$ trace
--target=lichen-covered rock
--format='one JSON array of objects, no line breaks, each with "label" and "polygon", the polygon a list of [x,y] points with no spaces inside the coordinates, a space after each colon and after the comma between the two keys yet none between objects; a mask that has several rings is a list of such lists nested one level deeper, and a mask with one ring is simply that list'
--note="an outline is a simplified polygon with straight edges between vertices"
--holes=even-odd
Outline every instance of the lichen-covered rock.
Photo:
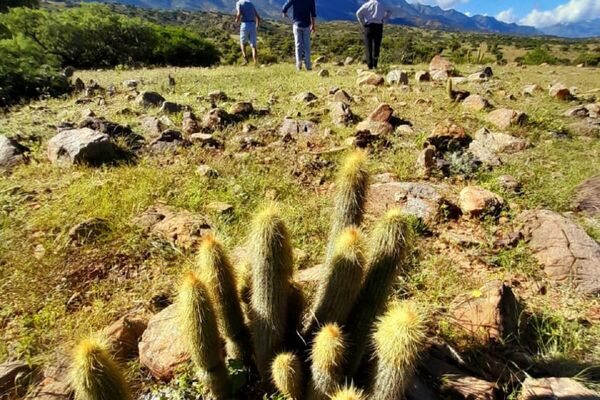
[{"label": "lichen-covered rock", "polygon": [[88,128],[76,129],[63,131],[51,138],[48,144],[47,154],[51,162],[58,165],[77,164],[84,164],[97,165],[114,160],[116,156],[115,150],[108,135]]}]

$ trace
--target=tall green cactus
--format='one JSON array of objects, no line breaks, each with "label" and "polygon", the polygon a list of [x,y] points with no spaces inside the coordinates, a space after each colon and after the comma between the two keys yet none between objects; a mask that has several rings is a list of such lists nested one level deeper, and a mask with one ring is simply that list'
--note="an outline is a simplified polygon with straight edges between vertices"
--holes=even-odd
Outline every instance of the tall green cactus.
[{"label": "tall green cactus", "polygon": [[193,362],[199,370],[206,385],[211,394],[218,399],[228,398],[229,393],[229,378],[222,351],[222,343],[218,328],[216,314],[214,310],[210,295],[205,283],[201,281],[197,274],[191,272],[186,275],[180,288],[178,303],[181,329],[188,344]]},{"label": "tall green cactus", "polygon": [[352,310],[347,324],[349,337],[348,341],[351,345],[345,371],[347,377],[353,377],[361,363],[364,353],[369,341],[371,330],[376,319],[384,310],[384,306],[399,275],[407,270],[406,257],[410,249],[410,229],[405,217],[399,209],[391,209],[378,223],[372,233],[366,278]]},{"label": "tall green cactus", "polygon": [[327,264],[331,259],[336,240],[340,232],[345,228],[351,226],[358,226],[362,223],[364,214],[366,200],[369,183],[369,173],[367,167],[365,151],[357,150],[349,154],[344,161],[336,179],[336,191],[330,231],[326,254],[325,264]]},{"label": "tall green cactus", "polygon": [[313,341],[311,352],[311,380],[308,398],[310,400],[327,400],[335,392],[342,382],[343,378],[342,363],[346,346],[341,328],[336,324],[327,324],[316,335]]},{"label": "tall green cactus", "polygon": [[280,393],[284,395],[289,400],[300,400],[304,399],[303,394],[303,390],[304,382],[302,368],[302,363],[299,357],[292,353],[283,353],[276,356],[272,364],[271,370],[273,382]]},{"label": "tall green cactus", "polygon": [[423,313],[411,302],[400,302],[392,305],[376,325],[374,340],[377,361],[372,393],[373,399],[388,400],[395,400],[403,398],[406,386],[414,373],[416,360],[420,349],[424,343],[426,333]]},{"label": "tall green cactus", "polygon": [[258,214],[254,220],[250,237],[252,273],[251,312],[251,326],[254,342],[255,358],[258,370],[264,380],[268,378],[271,361],[282,345],[286,330],[286,322],[290,290],[290,283],[293,272],[293,260],[292,249],[287,229],[274,207],[270,206]]},{"label": "tall green cactus", "polygon": [[244,323],[244,317],[239,297],[236,289],[235,272],[223,247],[212,234],[208,234],[203,239],[201,243],[198,258],[198,274],[208,289],[218,318],[220,329],[227,342],[227,354],[231,358],[240,360],[247,364],[251,359],[250,354],[251,350],[249,336],[249,332]]},{"label": "tall green cactus", "polygon": [[454,100],[454,96],[453,85],[452,77],[451,79],[450,77],[447,79],[446,86],[447,95],[450,100]]},{"label": "tall green cactus", "polygon": [[132,397],[121,372],[116,363],[112,360],[107,351],[108,346],[103,341],[96,338],[92,338],[80,342],[76,347],[70,372],[70,382],[74,392],[76,400],[131,400]]},{"label": "tall green cactus", "polygon": [[319,283],[308,321],[303,329],[304,336],[311,336],[315,326],[333,322],[343,325],[346,321],[360,290],[363,278],[365,265],[361,235],[356,228],[350,227],[342,230],[335,243],[332,257],[326,268],[324,275]]}]

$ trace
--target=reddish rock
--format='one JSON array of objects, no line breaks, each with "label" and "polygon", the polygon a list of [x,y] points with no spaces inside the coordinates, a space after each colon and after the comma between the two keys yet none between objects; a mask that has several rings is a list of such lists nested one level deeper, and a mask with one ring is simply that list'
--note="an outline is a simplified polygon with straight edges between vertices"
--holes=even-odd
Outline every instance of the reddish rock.
[{"label": "reddish rock", "polygon": [[383,122],[389,122],[393,115],[394,111],[390,105],[386,103],[382,103],[369,115],[368,119],[372,121]]},{"label": "reddish rock", "polygon": [[377,74],[368,72],[360,75],[359,76],[356,83],[359,86],[369,85],[374,86],[378,86],[383,85],[385,81],[383,77]]},{"label": "reddish rock", "polygon": [[512,126],[516,126],[521,125],[525,123],[527,118],[526,114],[520,111],[509,109],[503,108],[505,109],[500,109],[490,112],[487,116],[487,121],[495,126],[500,129],[507,129]]},{"label": "reddish rock", "polygon": [[488,214],[493,214],[498,212],[504,203],[503,199],[494,193],[480,187],[474,186],[467,186],[460,193],[460,198],[459,203],[461,211],[466,215],[471,216],[480,216]]},{"label": "reddish rock", "polygon": [[388,122],[373,121],[369,119],[360,122],[356,127],[356,132],[367,132],[371,134],[376,136],[385,135],[389,135],[393,133],[394,129],[392,125]]},{"label": "reddish rock", "polygon": [[559,83],[552,85],[549,90],[549,92],[550,96],[559,100],[564,101],[571,100],[573,97],[569,89],[564,85],[560,83]]},{"label": "reddish rock", "polygon": [[600,400],[600,396],[595,392],[587,388],[580,383],[570,378],[546,378],[536,379],[529,377],[524,380],[518,400]]}]

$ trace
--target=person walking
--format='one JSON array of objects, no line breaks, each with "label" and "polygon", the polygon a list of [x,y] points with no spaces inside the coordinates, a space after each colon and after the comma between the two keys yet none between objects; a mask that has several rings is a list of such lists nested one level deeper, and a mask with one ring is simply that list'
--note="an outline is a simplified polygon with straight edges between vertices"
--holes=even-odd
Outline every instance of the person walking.
[{"label": "person walking", "polygon": [[293,7],[293,30],[295,42],[295,49],[296,67],[299,72],[301,70],[303,60],[307,71],[312,69],[311,58],[311,42],[310,35],[316,33],[316,7],[315,0],[287,0],[282,9],[283,16],[287,18],[289,9]]},{"label": "person walking", "polygon": [[380,54],[380,50],[383,34],[383,24],[391,15],[391,9],[380,0],[369,0],[360,7],[356,14],[357,18],[363,29],[363,34],[365,47],[366,61],[369,69],[377,68]]},{"label": "person walking", "polygon": [[240,24],[240,44],[242,55],[244,60],[243,64],[246,65],[248,62],[246,51],[246,43],[250,44],[252,51],[252,56],[255,67],[258,61],[257,46],[257,30],[260,23],[261,19],[253,4],[250,0],[239,0],[236,4],[236,22]]}]

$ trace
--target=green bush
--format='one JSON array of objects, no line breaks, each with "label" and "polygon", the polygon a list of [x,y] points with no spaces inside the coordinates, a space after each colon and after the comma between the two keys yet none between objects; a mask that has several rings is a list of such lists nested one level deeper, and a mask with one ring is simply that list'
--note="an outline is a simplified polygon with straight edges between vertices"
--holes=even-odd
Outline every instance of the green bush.
[{"label": "green bush", "polygon": [[554,56],[549,53],[549,51],[541,47],[540,47],[528,52],[522,57],[516,60],[524,64],[531,65],[539,65],[545,63],[553,65],[557,64],[558,60]]},{"label": "green bush", "polygon": [[587,66],[600,66],[600,52],[592,53],[585,52],[578,55],[574,62],[576,64],[583,64]]}]

